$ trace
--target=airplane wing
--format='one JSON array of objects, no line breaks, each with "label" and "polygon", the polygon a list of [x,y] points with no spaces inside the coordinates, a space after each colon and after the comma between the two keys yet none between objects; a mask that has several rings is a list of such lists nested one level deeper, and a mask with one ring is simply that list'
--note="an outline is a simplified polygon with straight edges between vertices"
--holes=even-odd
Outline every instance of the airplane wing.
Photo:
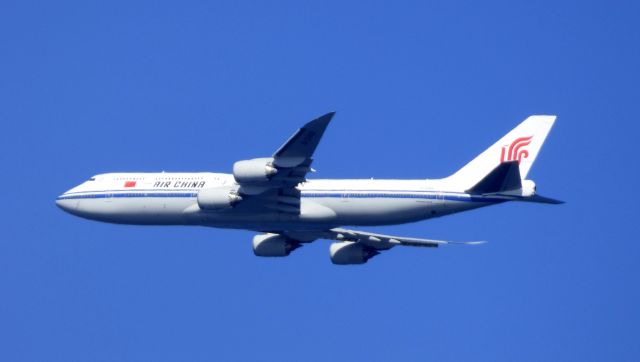
[{"label": "airplane wing", "polygon": [[460,242],[439,240],[415,238],[394,236],[360,231],[338,228],[328,230],[323,237],[330,240],[358,242],[377,250],[386,250],[398,245],[422,247],[437,247],[446,244],[461,244],[472,245],[486,243],[483,241],[478,241]]},{"label": "airplane wing", "polygon": [[310,162],[313,154],[327,126],[335,114],[335,112],[331,112],[309,122],[304,126],[295,132],[273,155],[274,159],[274,163],[277,167],[288,168],[298,166],[306,162]]},{"label": "airplane wing", "polygon": [[311,170],[312,156],[335,112],[331,112],[309,122],[299,129],[275,152],[271,158],[251,160],[242,162],[257,162],[264,166],[264,161],[270,174],[266,180],[256,183],[248,179],[236,176],[242,172],[241,165],[237,170],[234,164],[234,174],[236,181],[240,187],[238,191],[244,200],[235,207],[249,209],[264,208],[280,212],[295,214],[300,213],[300,193],[296,186],[306,180],[306,174]]},{"label": "airplane wing", "polygon": [[393,236],[381,234],[351,230],[339,228],[335,228],[325,232],[321,237],[327,239],[339,241],[330,245],[330,254],[332,262],[339,265],[354,264],[364,264],[371,258],[381,253],[382,251],[387,250],[399,245],[425,247],[437,247],[444,244],[480,244],[484,241],[468,242],[455,242],[440,240],[414,238]]}]

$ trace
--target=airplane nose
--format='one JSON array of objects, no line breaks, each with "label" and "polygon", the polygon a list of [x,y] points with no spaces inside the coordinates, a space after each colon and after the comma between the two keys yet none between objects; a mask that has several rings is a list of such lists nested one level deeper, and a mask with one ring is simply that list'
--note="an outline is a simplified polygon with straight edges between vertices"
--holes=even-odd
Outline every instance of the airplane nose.
[{"label": "airplane nose", "polygon": [[55,202],[57,206],[61,209],[66,212],[71,213],[75,207],[74,208],[73,200],[65,199],[64,194],[57,197]]}]

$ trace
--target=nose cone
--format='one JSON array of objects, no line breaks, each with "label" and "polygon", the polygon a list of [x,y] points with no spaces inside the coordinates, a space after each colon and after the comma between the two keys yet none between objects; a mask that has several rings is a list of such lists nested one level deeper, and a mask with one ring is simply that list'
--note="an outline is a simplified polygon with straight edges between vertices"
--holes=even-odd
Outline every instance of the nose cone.
[{"label": "nose cone", "polygon": [[69,204],[69,200],[65,200],[63,197],[65,196],[63,195],[61,195],[56,198],[55,202],[58,207],[64,211],[68,211],[70,205]]},{"label": "nose cone", "polygon": [[68,195],[66,193],[57,197],[55,202],[58,207],[64,211],[69,213],[74,214],[74,212],[77,207],[77,200],[75,200],[69,199]]}]

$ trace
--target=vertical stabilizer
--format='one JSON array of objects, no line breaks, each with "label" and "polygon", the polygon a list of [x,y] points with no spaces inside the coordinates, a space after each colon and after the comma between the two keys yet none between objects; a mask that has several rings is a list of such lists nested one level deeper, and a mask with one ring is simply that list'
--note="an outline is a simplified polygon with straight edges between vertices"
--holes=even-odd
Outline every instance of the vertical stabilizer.
[{"label": "vertical stabilizer", "polygon": [[519,165],[519,171],[522,181],[526,178],[547,136],[555,121],[556,116],[544,115],[534,115],[529,117],[515,128],[454,174],[446,179],[466,189],[475,185],[502,163],[512,161],[517,161]]}]

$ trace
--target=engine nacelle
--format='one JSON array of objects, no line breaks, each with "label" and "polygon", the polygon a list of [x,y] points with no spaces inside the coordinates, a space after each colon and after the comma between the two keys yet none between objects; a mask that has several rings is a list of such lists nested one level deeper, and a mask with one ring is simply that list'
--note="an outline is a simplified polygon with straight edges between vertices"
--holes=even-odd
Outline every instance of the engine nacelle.
[{"label": "engine nacelle", "polygon": [[279,234],[274,234],[268,233],[254,236],[253,241],[253,251],[256,256],[269,257],[282,257],[287,256],[294,250],[302,246],[300,242],[291,239]]},{"label": "engine nacelle", "polygon": [[238,202],[242,200],[242,198],[237,192],[237,186],[224,186],[222,187],[206,188],[199,191],[197,197],[197,202],[200,209],[207,210],[215,210],[229,208],[233,206]]},{"label": "engine nacelle", "polygon": [[522,196],[525,197],[529,197],[535,195],[536,191],[536,185],[534,181],[530,180],[526,180],[522,181]]},{"label": "engine nacelle", "polygon": [[267,182],[270,178],[272,176],[277,173],[277,169],[273,165],[273,158],[257,158],[255,159],[238,161],[233,164],[233,175],[237,183],[244,184],[258,184]]},{"label": "engine nacelle", "polygon": [[339,265],[358,264],[364,264],[371,258],[379,254],[379,252],[372,248],[368,247],[361,243],[347,241],[345,242],[336,242],[331,244],[330,249],[330,255],[332,263]]}]

